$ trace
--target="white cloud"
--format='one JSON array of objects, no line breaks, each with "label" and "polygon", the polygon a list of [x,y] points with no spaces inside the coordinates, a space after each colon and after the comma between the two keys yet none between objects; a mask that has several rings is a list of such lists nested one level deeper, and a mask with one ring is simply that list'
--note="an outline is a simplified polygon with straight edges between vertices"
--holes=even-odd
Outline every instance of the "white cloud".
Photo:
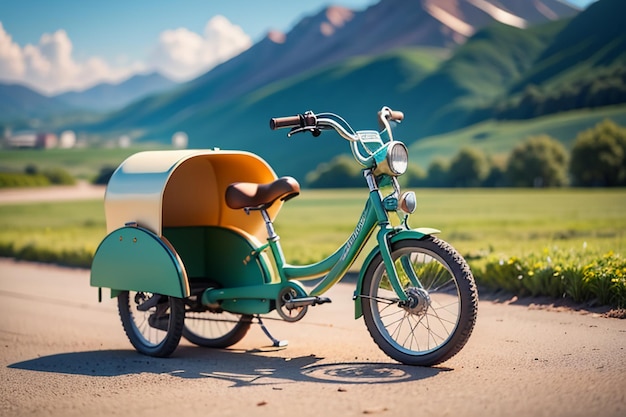
[{"label": "white cloud", "polygon": [[186,80],[199,75],[226,60],[249,48],[252,43],[250,38],[240,27],[233,24],[224,17],[219,15],[210,19],[205,26],[204,33],[201,35],[184,28],[169,30],[162,32],[149,60],[150,65],[169,77],[178,80]]},{"label": "white cloud", "polygon": [[0,22],[0,81],[25,84],[45,93],[52,94],[62,91],[74,89],[82,89],[104,81],[110,82],[119,80],[128,76],[133,72],[144,70],[144,66],[140,64],[134,64],[124,68],[113,68],[102,59],[98,57],[92,57],[84,62],[76,62],[72,56],[73,44],[64,30],[59,30],[51,34],[43,34],[37,45],[27,44],[23,48],[13,41]]},{"label": "white cloud", "polygon": [[0,77],[7,80],[16,81],[21,79],[25,70],[25,65],[23,59],[23,54],[21,48],[17,44],[13,42],[12,37],[5,31],[1,21],[0,23]]},{"label": "white cloud", "polygon": [[51,34],[43,34],[36,45],[28,44],[22,47],[13,40],[0,21],[0,82],[13,82],[25,84],[45,93],[54,94],[69,90],[81,90],[102,82],[118,82],[135,74],[157,70],[165,75],[177,80],[185,80],[198,75],[250,47],[252,39],[238,26],[234,25],[221,15],[208,20],[203,34],[198,34],[184,28],[162,31],[147,62],[136,62],[115,67],[98,56],[91,57],[85,61],[79,62],[74,59],[72,42],[64,30],[59,30]]}]

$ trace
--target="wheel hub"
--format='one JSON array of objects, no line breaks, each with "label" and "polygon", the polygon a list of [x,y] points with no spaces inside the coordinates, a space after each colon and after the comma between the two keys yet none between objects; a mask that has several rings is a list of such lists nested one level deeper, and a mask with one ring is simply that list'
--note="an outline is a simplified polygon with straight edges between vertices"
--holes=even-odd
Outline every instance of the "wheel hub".
[{"label": "wheel hub", "polygon": [[418,315],[423,314],[427,311],[431,304],[431,300],[429,294],[425,289],[421,288],[411,287],[405,291],[408,298],[407,300],[401,303],[401,307],[411,314],[415,314]]}]

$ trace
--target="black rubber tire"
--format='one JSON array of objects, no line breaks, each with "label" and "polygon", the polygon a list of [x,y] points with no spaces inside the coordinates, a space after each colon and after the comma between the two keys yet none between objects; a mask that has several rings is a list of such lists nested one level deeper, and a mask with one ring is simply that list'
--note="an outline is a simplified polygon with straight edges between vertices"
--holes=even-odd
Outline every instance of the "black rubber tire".
[{"label": "black rubber tire", "polygon": [[[391,249],[392,257],[398,266],[401,256],[411,255],[410,259],[414,269],[423,269],[416,271],[422,287],[428,291],[430,302],[424,311],[409,311],[399,305],[395,292],[389,286],[382,257],[379,253],[368,266],[363,281],[361,303],[365,323],[370,334],[376,344],[391,358],[407,365],[432,366],[448,360],[460,351],[468,340],[476,323],[478,307],[478,294],[475,282],[469,266],[460,254],[446,242],[431,236],[420,239],[406,239],[394,243]],[[403,283],[405,291],[411,286],[406,278]],[[395,303],[388,300],[396,298]]]},{"label": "black rubber tire", "polygon": [[[239,315],[226,312],[214,313],[210,311],[192,313],[187,312],[182,335],[186,339],[192,343],[202,347],[215,348],[226,348],[240,341],[247,333],[250,328],[252,321],[252,315]],[[195,325],[194,321],[202,320],[202,325]]]},{"label": "black rubber tire", "polygon": [[[130,342],[137,351],[145,355],[156,357],[168,357],[174,352],[178,345],[183,331],[185,315],[185,308],[183,299],[165,296],[161,296],[161,300],[157,306],[145,311],[138,310],[138,299],[146,299],[155,295],[148,293],[123,291],[118,296],[118,309],[124,330]],[[160,329],[149,323],[150,317],[154,317],[158,310],[161,318],[159,323]]]}]

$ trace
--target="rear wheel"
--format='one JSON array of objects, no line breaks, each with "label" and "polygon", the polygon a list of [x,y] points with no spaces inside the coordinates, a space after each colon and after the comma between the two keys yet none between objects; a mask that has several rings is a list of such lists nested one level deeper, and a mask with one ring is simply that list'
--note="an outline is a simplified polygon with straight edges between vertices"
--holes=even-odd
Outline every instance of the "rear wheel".
[{"label": "rear wheel", "polygon": [[182,336],[190,342],[199,346],[211,348],[226,348],[240,341],[247,334],[252,322],[252,315],[230,313],[222,309],[219,304],[207,305],[202,304],[201,299],[203,292],[208,288],[220,288],[219,284],[211,280],[195,281],[191,282],[192,295],[185,299],[185,321]]},{"label": "rear wheel", "polygon": [[171,355],[178,346],[183,330],[185,315],[183,299],[145,292],[123,291],[118,296],[118,308],[123,327],[128,338],[137,351],[143,354],[156,357],[166,357]]},{"label": "rear wheel", "polygon": [[185,318],[185,323],[182,335],[189,341],[199,346],[213,348],[226,348],[240,341],[247,333],[250,327],[252,320],[252,315],[242,315],[225,312],[213,312],[208,310],[203,312],[187,312]]},{"label": "rear wheel", "polygon": [[446,361],[460,351],[469,339],[476,321],[478,304],[478,295],[473,276],[465,260],[446,242],[430,236],[421,240],[413,239],[402,240],[392,245],[391,252],[398,275],[407,297],[407,301],[401,301],[391,286],[381,255],[377,255],[370,264],[364,276],[361,299],[364,321],[375,343],[390,357],[400,362],[411,365],[430,366]]}]

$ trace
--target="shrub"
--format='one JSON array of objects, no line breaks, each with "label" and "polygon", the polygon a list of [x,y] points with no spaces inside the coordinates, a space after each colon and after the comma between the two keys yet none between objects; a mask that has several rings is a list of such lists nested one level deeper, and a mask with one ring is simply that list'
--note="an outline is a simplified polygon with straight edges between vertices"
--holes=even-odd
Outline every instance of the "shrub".
[{"label": "shrub", "polygon": [[587,283],[590,292],[598,303],[605,305],[611,305],[622,308],[626,306],[626,260],[611,252],[610,252],[599,258],[596,259],[584,267],[582,271],[582,279]]},{"label": "shrub", "polygon": [[541,255],[531,254],[523,258],[495,259],[488,260],[483,269],[472,266],[478,284],[492,290],[502,290],[524,296],[547,296],[555,298],[569,297],[576,302],[588,302],[620,308],[626,307],[626,259],[612,252],[599,256],[545,249]]},{"label": "shrub", "polygon": [[99,173],[98,176],[96,176],[92,182],[97,185],[107,185],[114,172],[116,169],[116,167],[108,166],[106,166],[101,168]]},{"label": "shrub", "polygon": [[48,178],[51,184],[58,185],[72,185],[76,183],[76,181],[74,177],[62,168],[48,168],[41,172],[44,176]]},{"label": "shrub", "polygon": [[50,180],[45,176],[41,174],[35,174],[31,175],[22,173],[0,173],[0,188],[30,187],[46,186],[51,184]]}]

